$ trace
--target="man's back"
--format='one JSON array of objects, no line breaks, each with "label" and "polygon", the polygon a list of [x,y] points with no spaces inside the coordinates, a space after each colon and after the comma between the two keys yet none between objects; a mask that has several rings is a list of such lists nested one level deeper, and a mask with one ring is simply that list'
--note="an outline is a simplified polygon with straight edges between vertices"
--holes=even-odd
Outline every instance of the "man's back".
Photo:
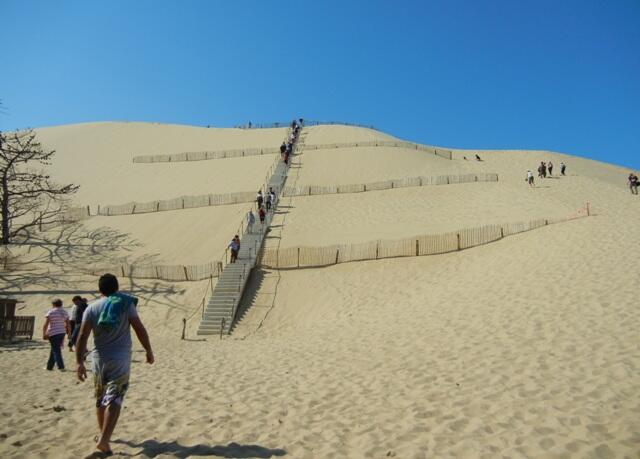
[{"label": "man's back", "polygon": [[100,358],[105,359],[113,359],[126,358],[130,356],[132,344],[129,323],[129,319],[133,317],[137,317],[137,313],[133,297],[126,295],[121,295],[129,300],[127,305],[117,322],[113,327],[107,327],[97,324],[107,304],[108,297],[104,297],[90,304],[85,311],[84,318],[90,325],[94,335],[94,349]]}]

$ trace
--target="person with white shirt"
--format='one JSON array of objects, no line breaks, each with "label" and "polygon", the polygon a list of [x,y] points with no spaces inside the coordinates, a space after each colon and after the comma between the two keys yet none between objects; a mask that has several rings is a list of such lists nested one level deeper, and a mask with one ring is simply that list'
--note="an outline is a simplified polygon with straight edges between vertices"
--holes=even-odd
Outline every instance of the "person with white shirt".
[{"label": "person with white shirt", "polygon": [[55,364],[63,372],[65,368],[61,349],[63,344],[64,338],[66,334],[70,335],[69,314],[62,307],[63,303],[61,299],[57,299],[52,302],[53,308],[49,310],[45,316],[45,322],[43,326],[43,339],[49,341],[51,348],[46,368],[49,371],[53,370]]}]

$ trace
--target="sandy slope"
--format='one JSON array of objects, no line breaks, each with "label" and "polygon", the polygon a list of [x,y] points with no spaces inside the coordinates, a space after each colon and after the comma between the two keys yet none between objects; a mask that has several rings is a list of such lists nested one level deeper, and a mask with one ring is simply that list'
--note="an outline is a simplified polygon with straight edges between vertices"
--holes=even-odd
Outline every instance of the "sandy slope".
[{"label": "sandy slope", "polygon": [[[451,168],[500,173],[500,183],[456,185],[285,200],[269,243],[317,245],[443,231],[463,226],[562,215],[590,201],[597,216],[517,235],[485,246],[447,255],[344,264],[329,268],[294,271],[255,271],[243,305],[242,318],[233,337],[200,341],[195,335],[199,305],[207,284],[124,280],[124,287],[142,298],[140,310],[156,348],[157,364],[148,368],[135,344],[132,385],[113,445],[117,454],[145,457],[367,457],[425,458],[430,457],[637,457],[640,449],[640,369],[637,271],[640,201],[624,188],[624,169],[546,152],[481,152],[484,162],[450,161]],[[27,346],[0,346],[0,389],[3,394],[0,452],[1,457],[81,457],[89,452],[95,430],[89,384],[77,384],[72,373],[44,372],[47,347],[37,342]],[[209,208],[88,221],[97,228],[105,221],[146,245],[133,253],[179,260],[195,259],[225,243],[227,230],[216,222],[227,210]],[[89,252],[64,240],[32,249],[31,257],[43,252],[38,262],[11,273],[0,273],[1,287],[26,301],[22,313],[38,315],[38,329],[49,297],[61,296],[67,301],[76,291],[92,297],[96,279],[78,274],[74,264]],[[430,169],[431,163],[390,148],[367,163],[384,179],[384,170]],[[524,182],[524,171],[549,158],[557,164],[564,158],[572,176],[547,180],[531,191]],[[354,128],[316,127],[308,130],[307,144],[362,139],[379,133]],[[319,151],[297,157],[291,181],[324,168],[328,184],[334,158]],[[366,169],[359,152],[350,158],[345,152],[340,168]],[[188,341],[179,341],[182,318],[195,314],[188,324]],[[189,177],[183,177],[179,189],[189,188]],[[203,219],[207,223],[191,229],[191,223]]]},{"label": "sandy slope", "polygon": [[87,123],[76,125],[37,129],[38,138],[46,148],[55,149],[56,153],[51,170],[52,175],[62,182],[69,181],[81,186],[74,200],[79,204],[92,206],[124,203],[132,201],[152,201],[158,199],[169,199],[181,196],[254,190],[262,184],[267,170],[274,160],[273,154],[258,157],[165,164],[132,164],[132,158],[138,155],[179,153],[183,152],[263,147],[278,147],[285,137],[286,128],[253,130],[204,128],[176,125],[164,125],[148,123]]},{"label": "sandy slope", "polygon": [[208,207],[142,214],[129,216],[94,217],[82,223],[89,231],[98,231],[107,228],[126,236],[126,240],[118,256],[132,263],[197,264],[219,259],[221,254],[236,232],[251,204],[231,205]]}]

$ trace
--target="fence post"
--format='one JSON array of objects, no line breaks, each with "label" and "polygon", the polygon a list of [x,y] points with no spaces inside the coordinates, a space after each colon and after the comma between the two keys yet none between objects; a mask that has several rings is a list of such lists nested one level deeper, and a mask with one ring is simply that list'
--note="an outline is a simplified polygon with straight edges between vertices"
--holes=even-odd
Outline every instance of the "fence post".
[{"label": "fence post", "polygon": [[97,208],[97,215],[100,215],[100,206],[98,203]]},{"label": "fence post", "polygon": [[121,269],[122,277],[125,277],[125,274],[124,265],[121,265]]},{"label": "fence post", "polygon": [[185,266],[183,266],[184,274],[185,274],[185,278],[188,282],[189,280],[188,274],[187,270],[187,267]]},{"label": "fence post", "polygon": [[131,214],[135,214],[136,205],[134,202],[132,209]]},{"label": "fence post", "polygon": [[181,340],[184,340],[185,338],[186,321],[186,318],[183,318],[183,327],[182,331]]},{"label": "fence post", "polygon": [[297,252],[297,266],[299,269],[300,265],[300,247],[298,247]]},{"label": "fence post", "polygon": [[377,261],[379,254],[379,241],[377,241],[376,244],[376,254],[375,258]]},{"label": "fence post", "polygon": [[159,266],[155,266],[156,278],[160,279],[158,267]]},{"label": "fence post", "polygon": [[419,239],[416,239],[416,256],[419,256]]},{"label": "fence post", "polygon": [[182,209],[186,208],[184,207],[185,205],[184,198],[182,198]]},{"label": "fence post", "polygon": [[337,264],[339,259],[339,247],[336,252],[335,264]]},{"label": "fence post", "polygon": [[501,225],[500,229],[501,233],[501,238],[504,238],[504,229]]},{"label": "fence post", "polygon": [[458,251],[461,250],[461,246],[460,233],[455,234],[457,235],[457,249]]},{"label": "fence post", "polygon": [[587,216],[590,216],[590,209],[589,202],[587,202],[586,205]]}]

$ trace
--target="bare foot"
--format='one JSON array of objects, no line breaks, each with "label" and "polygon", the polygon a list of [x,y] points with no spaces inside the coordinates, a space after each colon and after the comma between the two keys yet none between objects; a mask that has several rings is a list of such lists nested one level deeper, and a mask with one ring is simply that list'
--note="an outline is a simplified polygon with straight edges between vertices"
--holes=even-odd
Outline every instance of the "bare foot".
[{"label": "bare foot", "polygon": [[100,443],[100,442],[96,444],[96,449],[100,452],[107,456],[109,456],[113,454],[110,447],[109,443]]}]

